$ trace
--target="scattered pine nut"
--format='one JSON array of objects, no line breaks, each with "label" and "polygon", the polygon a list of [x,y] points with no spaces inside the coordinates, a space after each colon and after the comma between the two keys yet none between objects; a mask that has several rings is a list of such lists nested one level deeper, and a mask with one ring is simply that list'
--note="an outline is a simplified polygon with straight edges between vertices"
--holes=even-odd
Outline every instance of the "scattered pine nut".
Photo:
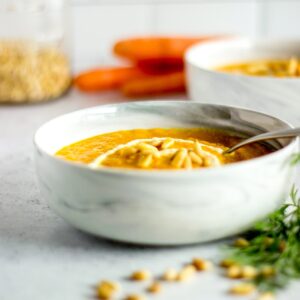
[{"label": "scattered pine nut", "polygon": [[237,279],[237,278],[241,278],[242,274],[242,268],[240,266],[236,265],[233,265],[228,268],[227,267],[226,275],[228,278]]},{"label": "scattered pine nut", "polygon": [[127,296],[126,295],[125,300],[145,300],[146,298],[144,296],[136,294],[131,294]]},{"label": "scattered pine nut", "polygon": [[265,266],[261,268],[260,273],[262,276],[266,277],[270,277],[275,275],[275,269],[271,266]]},{"label": "scattered pine nut", "polygon": [[232,288],[231,286],[230,292],[231,294],[240,295],[246,295],[250,294],[254,292],[256,288],[254,284],[248,283],[240,283],[236,285],[235,284]]},{"label": "scattered pine nut", "polygon": [[194,265],[189,265],[185,266],[181,271],[179,271],[177,278],[178,281],[184,281],[188,280],[196,273],[196,269]]},{"label": "scattered pine nut", "polygon": [[238,265],[234,260],[230,259],[225,259],[220,262],[220,266],[224,268],[228,268],[235,265]]},{"label": "scattered pine nut", "polygon": [[242,266],[241,269],[241,277],[245,279],[252,279],[256,277],[258,273],[257,269],[256,268],[252,266],[246,265],[247,266]]},{"label": "scattered pine nut", "polygon": [[160,283],[158,282],[154,282],[148,287],[147,291],[150,293],[159,293],[161,291],[162,287]]},{"label": "scattered pine nut", "polygon": [[256,299],[259,300],[275,300],[275,297],[273,293],[271,292],[265,292],[261,294],[260,294],[258,298]]},{"label": "scattered pine nut", "polygon": [[193,259],[193,262],[192,262],[195,267],[198,271],[204,271],[209,270],[213,268],[213,265],[211,261],[210,263],[210,261],[199,258],[197,258]]},{"label": "scattered pine nut", "polygon": [[235,240],[234,245],[234,246],[242,248],[245,247],[249,246],[249,241],[244,238],[239,238]]},{"label": "scattered pine nut", "polygon": [[131,276],[131,278],[132,280],[141,281],[147,280],[151,278],[151,275],[149,271],[147,270],[137,270],[139,271],[135,271]]},{"label": "scattered pine nut", "polygon": [[117,283],[109,281],[103,281],[99,283],[97,287],[97,295],[99,299],[110,299],[120,288],[120,287]]},{"label": "scattered pine nut", "polygon": [[178,276],[178,272],[174,269],[170,268],[171,269],[167,269],[162,276],[162,279],[166,281],[174,281],[176,280]]}]

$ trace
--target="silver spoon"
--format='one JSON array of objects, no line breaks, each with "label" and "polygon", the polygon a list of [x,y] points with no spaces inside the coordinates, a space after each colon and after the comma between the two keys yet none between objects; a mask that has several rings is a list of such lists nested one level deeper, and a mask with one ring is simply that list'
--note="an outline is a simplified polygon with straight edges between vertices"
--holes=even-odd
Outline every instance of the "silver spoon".
[{"label": "silver spoon", "polygon": [[261,141],[274,139],[281,138],[286,138],[295,137],[300,135],[300,128],[295,128],[293,129],[288,129],[270,132],[265,133],[254,136],[247,139],[224,151],[223,154],[227,154],[231,153],[239,148],[252,143]]}]

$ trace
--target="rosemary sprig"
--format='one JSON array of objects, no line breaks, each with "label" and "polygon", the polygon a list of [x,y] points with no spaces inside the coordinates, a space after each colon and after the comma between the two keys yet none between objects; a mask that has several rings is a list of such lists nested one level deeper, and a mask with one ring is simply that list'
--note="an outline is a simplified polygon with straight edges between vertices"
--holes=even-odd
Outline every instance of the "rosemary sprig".
[{"label": "rosemary sprig", "polygon": [[[290,202],[284,205],[279,209],[273,213],[266,219],[255,224],[252,230],[246,233],[244,238],[249,242],[242,246],[233,246],[229,247],[228,259],[236,263],[241,266],[250,265],[254,267],[258,270],[257,276],[251,280],[257,287],[261,291],[275,291],[286,286],[293,278],[300,278],[300,198],[295,187],[293,187],[290,194]],[[273,271],[265,273],[266,268]],[[300,154],[298,159],[300,160]]]}]

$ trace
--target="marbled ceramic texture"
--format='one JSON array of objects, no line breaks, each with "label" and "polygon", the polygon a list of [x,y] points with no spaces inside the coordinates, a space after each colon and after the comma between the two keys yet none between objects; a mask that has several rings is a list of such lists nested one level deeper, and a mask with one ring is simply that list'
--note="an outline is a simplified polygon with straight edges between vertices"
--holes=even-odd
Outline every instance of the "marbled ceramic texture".
[{"label": "marbled ceramic texture", "polygon": [[288,127],[286,123],[269,116],[245,110],[204,104],[193,102],[160,102],[156,101],[102,106],[80,111],[62,116],[47,123],[39,129],[35,137],[37,171],[42,193],[49,202],[51,207],[66,220],[78,228],[93,234],[117,240],[144,244],[171,245],[192,243],[220,238],[240,232],[276,208],[285,198],[289,190],[293,171],[287,162],[296,147],[297,141],[287,141],[284,148],[264,157],[213,169],[184,171],[147,171],[104,169],[94,170],[80,164],[71,163],[57,158],[52,155],[62,146],[89,136],[120,129],[166,127],[188,127],[211,126],[237,130],[252,134]]},{"label": "marbled ceramic texture", "polygon": [[198,45],[191,48],[186,55],[187,69],[187,83],[189,96],[192,100],[215,104],[232,105],[253,109],[268,113],[298,125],[300,124],[300,78],[290,78],[258,77],[239,75],[214,71],[219,66],[253,60],[287,58],[294,56],[300,57],[300,40],[267,40],[235,39],[233,40],[213,42],[205,45]]}]

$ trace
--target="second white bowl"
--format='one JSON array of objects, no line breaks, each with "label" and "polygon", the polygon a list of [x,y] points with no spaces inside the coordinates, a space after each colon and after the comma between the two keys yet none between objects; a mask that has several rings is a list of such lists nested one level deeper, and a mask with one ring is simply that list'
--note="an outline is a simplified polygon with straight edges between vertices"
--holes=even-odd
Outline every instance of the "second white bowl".
[{"label": "second white bowl", "polygon": [[287,120],[296,124],[300,124],[300,114],[298,113],[300,109],[300,78],[289,78],[259,77],[235,74],[216,71],[217,67],[229,64],[253,60],[287,58],[294,56],[300,57],[300,40],[263,40],[241,39],[227,39],[229,40],[218,41],[195,45],[188,50],[185,57],[187,73],[187,84],[189,96],[192,100],[210,103],[216,103],[226,105],[236,105],[269,113]]}]

